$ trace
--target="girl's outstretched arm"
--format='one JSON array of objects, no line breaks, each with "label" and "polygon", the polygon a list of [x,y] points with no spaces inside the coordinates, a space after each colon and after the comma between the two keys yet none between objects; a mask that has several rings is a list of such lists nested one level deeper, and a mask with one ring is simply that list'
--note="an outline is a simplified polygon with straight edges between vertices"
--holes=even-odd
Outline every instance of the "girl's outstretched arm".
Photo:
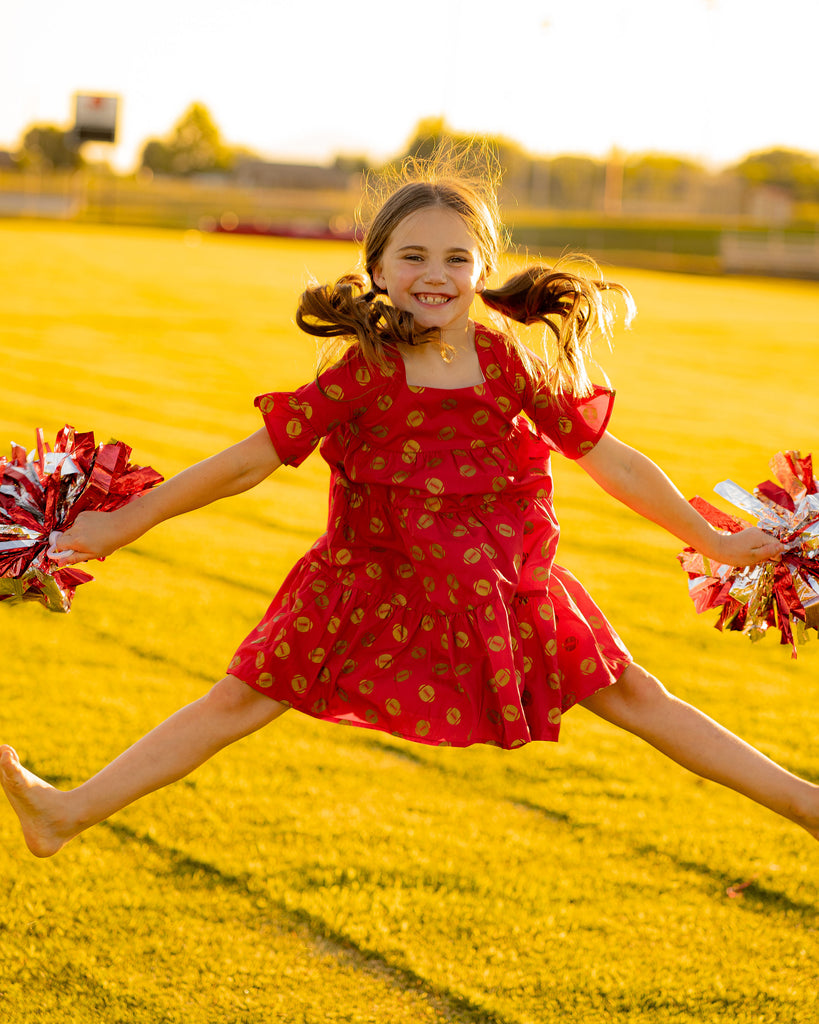
[{"label": "girl's outstretched arm", "polygon": [[121,508],[110,512],[83,512],[70,529],[59,535],[54,546],[58,555],[67,552],[59,561],[65,565],[105,556],[136,539],[154,526],[168,519],[254,487],[282,464],[265,429],[263,428],[241,442],[183,471],[166,482],[136,498]]},{"label": "girl's outstretched arm", "polygon": [[578,464],[608,493],[641,515],[659,525],[706,556],[725,564],[741,566],[754,565],[782,554],[786,548],[777,540],[754,526],[735,534],[723,534],[713,528],[689,503],[660,468],[643,454],[606,433],[590,453],[579,460]]}]

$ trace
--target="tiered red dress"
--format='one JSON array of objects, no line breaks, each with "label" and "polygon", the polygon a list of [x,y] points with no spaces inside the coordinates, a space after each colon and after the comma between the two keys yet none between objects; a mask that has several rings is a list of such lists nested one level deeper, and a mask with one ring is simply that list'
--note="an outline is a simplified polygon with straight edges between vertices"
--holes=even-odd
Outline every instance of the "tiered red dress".
[{"label": "tiered red dress", "polygon": [[318,718],[378,729],[419,742],[462,746],[481,742],[512,748],[534,740],[557,740],[562,714],[577,701],[614,682],[631,660],[620,639],[575,577],[553,563],[559,530],[552,503],[551,450],[576,459],[589,451],[606,429],[614,396],[600,387],[590,397],[558,404],[548,393],[536,393],[519,360],[501,336],[478,325],[475,340],[485,382],[452,390],[407,385],[402,359],[396,354],[391,376],[368,367],[356,346],[318,379],[291,393],[271,393],[255,399],[281,461],[298,466],[318,444],[332,471],[327,531],[292,569],[257,628],[241,644],[228,671],[263,694]]}]

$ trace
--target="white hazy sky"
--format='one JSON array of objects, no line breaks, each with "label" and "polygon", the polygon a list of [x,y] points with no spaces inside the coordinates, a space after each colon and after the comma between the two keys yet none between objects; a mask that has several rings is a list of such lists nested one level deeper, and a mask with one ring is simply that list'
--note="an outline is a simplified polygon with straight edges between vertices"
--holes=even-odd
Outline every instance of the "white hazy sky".
[{"label": "white hazy sky", "polygon": [[105,153],[120,170],[133,169],[146,138],[164,136],[193,100],[207,104],[227,143],[246,145],[273,158],[322,161],[339,152],[382,158],[399,152],[420,117],[442,115],[456,131],[505,135],[537,154],[585,153],[600,157],[616,146],[628,152],[655,150],[688,155],[716,166],[732,162],[755,150],[779,146],[819,152],[819,118],[816,113],[819,2],[812,0],[388,0],[353,3],[336,0],[241,0],[215,4],[203,0],[0,0],[0,148],[14,147],[32,123],[71,124],[74,92],[117,93],[121,98],[119,143]]}]

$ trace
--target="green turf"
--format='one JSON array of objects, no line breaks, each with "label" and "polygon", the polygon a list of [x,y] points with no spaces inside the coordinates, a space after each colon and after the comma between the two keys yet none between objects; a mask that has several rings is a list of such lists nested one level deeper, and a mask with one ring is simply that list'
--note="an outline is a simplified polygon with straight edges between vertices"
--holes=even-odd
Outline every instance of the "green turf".
[{"label": "green turf", "polygon": [[[809,1024],[819,1013],[816,847],[800,830],[737,796],[689,775],[634,739],[577,708],[567,717],[560,745],[535,744],[516,752],[437,749],[292,715],[220,755],[188,780],[128,808],[45,863],[27,856],[9,810],[0,808],[0,1017],[7,1024],[267,1024],[281,1022],[624,1024]],[[170,474],[257,429],[254,394],[299,383],[313,371],[315,348],[292,324],[295,297],[311,273],[322,280],[351,268],[357,255],[348,245],[0,223],[0,349],[3,371],[0,441],[32,444],[37,425],[52,437],[65,422],[131,443],[135,459]],[[33,606],[3,607],[0,739],[14,743],[27,763],[62,786],[79,782],[155,723],[220,677],[238,641],[255,623],[286,569],[323,526],[326,476],[319,459],[241,496],[162,527],[98,567],[66,617]],[[687,494],[703,493],[727,476],[748,487],[768,476],[767,459],[783,447],[819,452],[814,376],[819,366],[819,288],[815,284],[685,277],[617,270],[638,301],[641,315],[603,362],[619,393],[612,431],[658,460]],[[819,642],[803,647],[796,663],[772,636],[753,646],[739,634],[720,634],[694,613],[675,557],[679,544],[601,495],[575,466],[556,466],[562,560],[585,581],[639,659],[671,687],[797,772],[819,781],[815,698]]]}]

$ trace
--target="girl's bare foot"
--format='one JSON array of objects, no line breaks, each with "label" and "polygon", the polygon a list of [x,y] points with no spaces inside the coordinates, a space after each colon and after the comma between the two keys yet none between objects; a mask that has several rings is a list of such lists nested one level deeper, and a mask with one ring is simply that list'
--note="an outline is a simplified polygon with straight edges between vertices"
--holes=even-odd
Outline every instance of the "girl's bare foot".
[{"label": "girl's bare foot", "polygon": [[35,856],[43,858],[57,853],[77,832],[67,823],[63,812],[67,794],[53,788],[22,766],[14,748],[0,745],[0,782],[11,805],[20,821],[26,845]]}]

